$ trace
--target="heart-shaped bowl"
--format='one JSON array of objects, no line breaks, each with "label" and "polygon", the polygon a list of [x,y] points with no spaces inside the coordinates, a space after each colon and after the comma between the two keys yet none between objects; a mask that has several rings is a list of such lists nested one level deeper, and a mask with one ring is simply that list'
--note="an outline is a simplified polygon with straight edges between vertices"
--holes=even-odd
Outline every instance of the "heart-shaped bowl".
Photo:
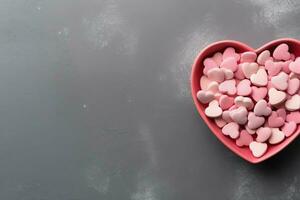
[{"label": "heart-shaped bowl", "polygon": [[279,44],[284,43],[288,44],[289,48],[289,51],[297,56],[300,56],[300,41],[290,38],[282,38],[270,42],[257,49],[254,49],[247,45],[243,43],[237,41],[231,40],[225,40],[216,42],[209,45],[200,52],[194,62],[192,67],[191,78],[191,91],[193,100],[196,107],[200,115],[204,121],[217,138],[226,146],[233,152],[251,163],[259,163],[273,156],[286,147],[299,135],[300,131],[299,125],[297,129],[294,134],[284,140],[282,143],[274,145],[269,145],[267,152],[263,156],[259,158],[254,157],[249,149],[249,148],[238,147],[234,140],[222,134],[221,129],[216,125],[214,121],[206,116],[204,112],[205,108],[198,100],[196,95],[200,89],[200,79],[203,73],[203,67],[204,69],[203,61],[206,57],[210,57],[216,52],[223,52],[225,48],[230,47],[235,48],[236,52],[241,53],[247,51],[252,51],[258,54],[265,50],[269,50],[272,52]]}]

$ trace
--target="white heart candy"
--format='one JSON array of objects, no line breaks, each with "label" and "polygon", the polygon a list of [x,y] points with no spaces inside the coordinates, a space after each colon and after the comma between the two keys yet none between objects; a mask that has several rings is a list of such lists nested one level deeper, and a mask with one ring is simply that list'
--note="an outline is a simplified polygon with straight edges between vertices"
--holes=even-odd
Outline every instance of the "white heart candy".
[{"label": "white heart candy", "polygon": [[250,79],[252,83],[253,84],[257,86],[266,86],[268,82],[268,76],[265,70],[266,69],[260,68],[257,72],[256,74],[252,74],[250,78]]},{"label": "white heart candy", "polygon": [[297,95],[294,95],[289,99],[285,102],[285,108],[289,111],[295,111],[299,109],[300,109],[300,95],[296,94]]},{"label": "white heart candy", "polygon": [[279,91],[274,88],[270,88],[268,92],[269,99],[269,103],[272,105],[274,105],[274,106],[279,104],[285,101],[285,100],[287,96],[285,92]]},{"label": "white heart candy", "polygon": [[222,109],[220,108],[217,100],[214,100],[210,102],[208,107],[205,109],[205,113],[208,117],[215,118],[216,118],[222,115]]},{"label": "white heart candy", "polygon": [[272,133],[269,139],[269,143],[272,144],[277,144],[284,140],[285,136],[285,135],[281,130],[280,132],[279,128],[272,128],[271,131],[272,129]]},{"label": "white heart candy", "polygon": [[283,90],[282,91],[287,89],[288,87],[288,80],[289,76],[285,73],[284,72],[280,72],[278,75],[274,76],[271,78],[271,82],[274,87],[279,90]]},{"label": "white heart candy", "polygon": [[245,77],[249,79],[253,73],[254,75],[258,70],[258,64],[256,63],[244,63],[240,65],[242,66],[241,67],[243,72],[245,76]]},{"label": "white heart candy", "polygon": [[258,157],[257,158],[262,156],[267,150],[267,146],[268,147],[266,143],[262,143],[253,141],[253,142],[250,143],[249,147],[254,157]]}]

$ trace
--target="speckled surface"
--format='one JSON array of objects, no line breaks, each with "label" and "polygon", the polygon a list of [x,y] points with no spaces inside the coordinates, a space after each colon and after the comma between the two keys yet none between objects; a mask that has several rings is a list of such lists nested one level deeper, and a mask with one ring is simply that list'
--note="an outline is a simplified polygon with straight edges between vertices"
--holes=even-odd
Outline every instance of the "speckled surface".
[{"label": "speckled surface", "polygon": [[300,142],[296,141],[277,156],[259,165],[252,165],[242,160],[224,147],[211,133],[198,115],[190,97],[189,76],[192,62],[199,51],[209,43],[223,39],[236,39],[255,47],[279,37],[289,37],[300,38],[300,5],[299,1],[243,0],[207,0],[203,1],[191,0],[180,1],[168,0],[33,0],[0,0],[0,94],[0,199],[12,200],[162,200],[202,199],[245,200],[300,199]]}]

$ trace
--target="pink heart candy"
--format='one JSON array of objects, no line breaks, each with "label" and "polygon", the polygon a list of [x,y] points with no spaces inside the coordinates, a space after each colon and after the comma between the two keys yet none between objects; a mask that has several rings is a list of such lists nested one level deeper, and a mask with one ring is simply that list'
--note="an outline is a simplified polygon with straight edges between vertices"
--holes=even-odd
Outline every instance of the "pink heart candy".
[{"label": "pink heart candy", "polygon": [[286,118],[286,110],[283,108],[279,108],[276,112],[278,116],[279,117],[281,117],[285,122]]},{"label": "pink heart candy", "polygon": [[288,81],[289,77],[286,73],[282,72],[281,71],[278,75],[274,76],[271,78],[271,82],[274,87],[279,90],[283,90],[282,91],[287,89],[288,87]]},{"label": "pink heart candy", "polygon": [[245,77],[248,78],[250,78],[252,74],[255,74],[259,68],[259,67],[257,63],[244,63],[239,65],[241,68]]},{"label": "pink heart candy", "polygon": [[247,123],[247,118],[248,112],[246,108],[242,106],[238,108],[230,111],[230,117],[233,121],[237,122],[237,123],[242,125]]},{"label": "pink heart candy", "polygon": [[287,44],[283,43],[276,47],[273,53],[273,57],[277,60],[289,60],[291,55],[290,56],[289,50],[289,46]]},{"label": "pink heart candy", "polygon": [[235,72],[236,71],[238,67],[236,59],[233,57],[229,57],[224,60],[222,62],[220,66],[221,68],[225,68],[231,70],[233,72]]},{"label": "pink heart candy", "polygon": [[257,54],[255,52],[249,51],[247,52],[243,52],[241,55],[240,62],[250,62],[248,63],[252,62],[256,62],[255,61],[257,57]]},{"label": "pink heart candy", "polygon": [[207,75],[209,80],[210,79],[211,81],[215,81],[219,83],[224,81],[225,77],[223,70],[219,68],[213,68],[209,70],[208,69]]},{"label": "pink heart candy", "polygon": [[280,62],[274,62],[270,60],[267,60],[265,63],[265,68],[267,69],[268,73],[270,76],[274,76],[278,74],[281,70],[283,68],[284,64]]},{"label": "pink heart candy", "polygon": [[292,78],[294,79],[289,79],[288,84],[287,93],[291,95],[293,95],[298,92],[300,84],[300,82],[298,78]]},{"label": "pink heart candy", "polygon": [[207,76],[202,76],[200,80],[200,86],[202,90],[206,90],[208,86],[212,81],[210,79],[209,80]]},{"label": "pink heart candy", "polygon": [[243,80],[245,78],[244,73],[242,70],[241,64],[239,64],[238,67],[237,71],[234,73],[234,77],[239,80]]},{"label": "pink heart candy", "polygon": [[284,62],[283,61],[282,71],[288,74],[291,72],[289,68],[289,64],[294,61],[290,60],[289,60]]},{"label": "pink heart candy", "polygon": [[252,88],[250,86],[251,82],[247,79],[243,79],[245,80],[240,81],[237,86],[237,94],[243,96],[249,96],[251,94],[252,90]]},{"label": "pink heart candy", "polygon": [[264,142],[268,140],[272,133],[270,128],[268,127],[262,127],[258,129],[257,128],[256,134],[257,132],[257,136],[256,141],[259,142]]},{"label": "pink heart candy", "polygon": [[295,54],[291,53],[290,54],[290,60],[293,61],[294,61],[296,57]]},{"label": "pink heart candy", "polygon": [[206,58],[203,63],[204,65],[204,67],[203,72],[206,76],[209,70],[214,68],[218,68],[218,66],[216,62],[211,58]]},{"label": "pink heart candy", "polygon": [[232,97],[230,97],[226,95],[221,95],[219,99],[219,104],[222,109],[225,110],[231,107],[234,103],[234,98]]},{"label": "pink heart candy", "polygon": [[253,112],[249,112],[248,117],[248,124],[247,124],[249,128],[253,130],[258,128],[262,126],[263,125],[265,121],[264,117],[260,117],[255,115]]},{"label": "pink heart candy", "polygon": [[219,91],[226,94],[232,95],[236,94],[236,82],[233,78],[232,80],[227,80],[223,82],[219,85]]},{"label": "pink heart candy", "polygon": [[256,102],[260,100],[265,98],[267,94],[268,91],[266,87],[260,87],[252,86],[252,93],[251,95],[252,97]]},{"label": "pink heart candy", "polygon": [[231,117],[230,116],[230,111],[228,110],[224,110],[222,114],[222,119],[226,122],[228,123],[233,121]]},{"label": "pink heart candy", "polygon": [[239,137],[239,126],[238,124],[234,122],[231,122],[227,124],[222,128],[222,132],[224,135],[228,135],[233,139],[235,139]]},{"label": "pink heart candy", "polygon": [[220,128],[224,127],[227,123],[225,120],[220,117],[214,119],[215,121],[215,122],[219,128]]},{"label": "pink heart candy", "polygon": [[223,53],[223,60],[224,60],[230,57],[233,57],[237,60],[235,61],[239,61],[240,57],[240,55],[236,53],[234,48],[230,47],[229,47],[225,49]]},{"label": "pink heart candy", "polygon": [[250,129],[246,124],[245,128],[248,133],[252,135],[256,133],[256,130],[254,130]]},{"label": "pink heart candy", "polygon": [[289,66],[290,71],[291,71],[299,75],[300,73],[300,59],[296,59],[295,61],[290,63]]},{"label": "pink heart candy", "polygon": [[262,99],[258,101],[254,107],[254,112],[256,116],[268,116],[270,115],[272,111],[270,107],[268,107],[267,102],[263,99]]},{"label": "pink heart candy", "polygon": [[297,124],[293,121],[285,123],[283,127],[282,126],[282,131],[285,135],[287,137],[291,136],[295,131],[297,127]]},{"label": "pink heart candy", "polygon": [[287,113],[286,120],[288,122],[294,121],[297,125],[298,124],[300,123],[300,112],[298,111],[294,111],[296,112],[292,112],[288,114]]},{"label": "pink heart candy", "polygon": [[212,58],[215,62],[217,65],[218,66],[220,66],[223,60],[223,56],[222,53],[218,52],[214,54]]},{"label": "pink heart candy", "polygon": [[200,90],[199,92],[198,90],[197,96],[198,100],[202,103],[206,104],[208,103],[214,99],[214,94],[212,92],[208,91],[206,91]]},{"label": "pink heart candy", "polygon": [[269,127],[273,128],[282,127],[280,126],[284,125],[284,119],[278,116],[277,112],[273,111],[272,111],[271,115],[268,118],[268,123]]},{"label": "pink heart candy", "polygon": [[240,147],[245,146],[249,146],[249,144],[253,141],[253,137],[245,130],[242,130],[240,133],[240,135],[238,139],[236,141],[236,145]]}]

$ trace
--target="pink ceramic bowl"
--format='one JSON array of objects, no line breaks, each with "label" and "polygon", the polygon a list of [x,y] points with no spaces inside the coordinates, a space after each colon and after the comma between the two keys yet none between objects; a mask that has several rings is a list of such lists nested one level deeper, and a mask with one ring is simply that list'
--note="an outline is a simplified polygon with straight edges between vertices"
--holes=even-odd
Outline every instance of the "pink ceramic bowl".
[{"label": "pink ceramic bowl", "polygon": [[216,42],[208,46],[201,51],[197,57],[192,67],[191,78],[191,91],[194,103],[200,115],[204,121],[208,126],[215,136],[226,146],[236,154],[248,161],[252,163],[258,163],[263,161],[271,157],[286,147],[299,135],[300,131],[299,125],[297,130],[294,134],[287,138],[281,143],[276,145],[270,145],[266,153],[262,157],[258,158],[254,157],[249,149],[250,148],[241,148],[236,145],[235,141],[223,135],[220,128],[215,124],[213,120],[207,117],[204,112],[205,108],[197,99],[196,95],[200,88],[200,78],[203,73],[203,60],[207,57],[212,56],[215,52],[222,51],[227,47],[234,47],[239,54],[246,51],[253,51],[258,54],[267,49],[273,51],[276,46],[282,43],[288,44],[290,48],[290,52],[295,54],[296,57],[300,55],[300,41],[295,39],[287,38],[281,38],[283,39],[274,40],[268,43],[257,49],[254,49],[243,43],[236,41],[231,40],[227,40]]}]

